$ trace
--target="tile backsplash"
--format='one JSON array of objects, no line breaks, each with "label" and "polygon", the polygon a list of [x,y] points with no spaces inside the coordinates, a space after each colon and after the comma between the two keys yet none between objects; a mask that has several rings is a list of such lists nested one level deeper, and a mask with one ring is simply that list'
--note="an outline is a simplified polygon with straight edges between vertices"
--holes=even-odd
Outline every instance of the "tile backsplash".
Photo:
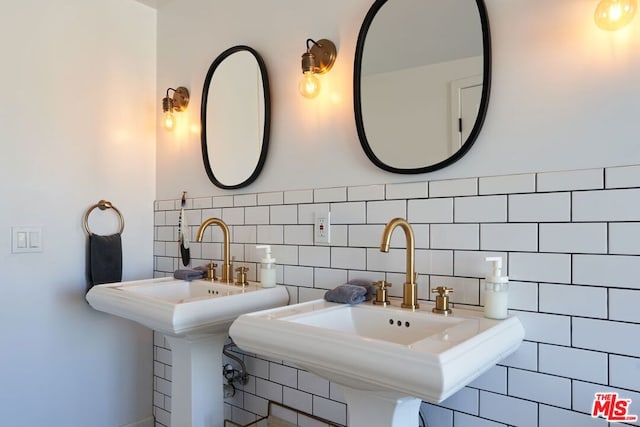
[{"label": "tile backsplash", "polygon": [[[392,296],[401,296],[405,264],[404,234],[394,232],[390,253],[380,253],[379,246],[384,225],[395,216],[410,220],[416,236],[416,263],[420,300],[431,300],[430,289],[442,285],[455,288],[452,301],[462,306],[482,306],[482,279],[490,271],[485,256],[502,256],[510,279],[509,312],[519,316],[527,333],[520,349],[440,405],[422,404],[421,412],[431,427],[565,426],[607,426],[605,419],[590,417],[595,393],[611,391],[631,400],[630,413],[640,415],[640,293],[640,166],[434,181],[244,194],[189,199],[185,210],[193,239],[197,226],[208,217],[221,217],[230,227],[235,266],[249,266],[249,278],[255,281],[259,258],[255,244],[271,244],[277,261],[277,282],[288,287],[292,304],[323,297],[325,291],[354,278],[384,279],[397,285],[390,289]],[[269,399],[345,426],[347,411],[340,387],[282,361],[243,353],[251,381],[225,402],[225,416],[242,425],[265,415]],[[155,275],[159,277],[172,274],[179,265],[177,229],[180,200],[155,201]],[[154,411],[157,426],[169,426],[170,409],[171,353],[162,334],[154,334]],[[191,243],[192,266],[222,259],[222,235],[219,229],[209,228],[202,243]],[[315,245],[313,239],[314,214],[331,210],[331,244]],[[279,415],[301,426],[322,426],[308,417],[285,412]]]}]

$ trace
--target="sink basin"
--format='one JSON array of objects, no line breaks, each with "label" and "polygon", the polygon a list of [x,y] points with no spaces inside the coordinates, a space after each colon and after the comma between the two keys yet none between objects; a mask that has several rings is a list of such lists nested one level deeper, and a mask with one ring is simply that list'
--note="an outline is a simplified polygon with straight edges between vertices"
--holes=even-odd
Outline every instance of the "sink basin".
[{"label": "sink basin", "polygon": [[285,305],[288,301],[288,293],[284,287],[263,288],[258,284],[253,283],[243,288],[235,285],[203,280],[186,281],[169,278],[114,283],[94,286],[88,293],[86,297],[91,306],[97,310],[132,320],[154,330],[173,336],[184,336],[202,333],[226,332],[235,318],[244,313]]},{"label": "sink basin", "polygon": [[330,303],[322,299],[309,302],[242,315],[231,325],[230,334],[238,346],[244,350],[292,362],[305,369],[342,386],[349,406],[349,426],[417,426],[417,412],[421,400],[438,403],[455,393],[517,348],[524,337],[524,329],[516,316],[499,321],[484,318],[481,312],[456,308],[451,316],[432,314],[430,304],[421,302],[422,308],[415,310],[401,309],[399,300],[386,308],[369,304],[351,305]]},{"label": "sink basin", "polygon": [[166,282],[146,283],[138,285],[119,286],[114,289],[131,292],[156,298],[175,304],[195,301],[199,299],[206,299],[239,294],[243,293],[243,288],[204,281],[191,281],[171,280]]},{"label": "sink basin", "polygon": [[[470,324],[459,318],[430,315],[426,316],[409,312],[399,312],[391,316],[392,311],[383,312],[372,306],[339,305],[285,317],[286,321],[301,325],[305,325],[342,333],[358,337],[409,346],[445,331],[449,335],[454,327],[459,330],[464,327]],[[438,344],[450,345],[451,339],[439,340]],[[331,304],[322,302],[322,306]],[[313,307],[317,307],[315,302]]]},{"label": "sink basin", "polygon": [[181,427],[222,427],[224,418],[223,397],[222,352],[228,336],[228,328],[238,315],[250,312],[284,305],[288,303],[289,297],[285,287],[262,288],[259,284],[251,283],[245,287],[203,280],[186,281],[169,278],[154,279],[115,283],[93,286],[85,297],[94,309],[137,322],[149,328],[165,334],[172,352],[172,396],[171,425]]}]

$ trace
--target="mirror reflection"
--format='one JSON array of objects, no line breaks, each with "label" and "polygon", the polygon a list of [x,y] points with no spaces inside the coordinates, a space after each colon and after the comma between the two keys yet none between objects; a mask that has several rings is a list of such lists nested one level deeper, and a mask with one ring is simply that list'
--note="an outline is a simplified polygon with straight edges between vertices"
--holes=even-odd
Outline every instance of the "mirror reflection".
[{"label": "mirror reflection", "polygon": [[490,58],[488,21],[482,0],[377,0],[368,13],[359,34],[354,67],[354,107],[358,132],[363,147],[369,158],[379,167],[396,173],[420,173],[444,167],[461,157],[470,147],[477,136],[483,121],[488,101],[490,77]]},{"label": "mirror reflection", "polygon": [[262,59],[256,51],[246,46],[235,46],[222,53],[212,64],[206,76],[203,92],[201,112],[202,136],[202,152],[205,168],[210,179],[216,186],[227,189],[239,188],[248,185],[256,179],[260,172],[266,158],[269,136],[270,108],[268,79],[265,65]]}]

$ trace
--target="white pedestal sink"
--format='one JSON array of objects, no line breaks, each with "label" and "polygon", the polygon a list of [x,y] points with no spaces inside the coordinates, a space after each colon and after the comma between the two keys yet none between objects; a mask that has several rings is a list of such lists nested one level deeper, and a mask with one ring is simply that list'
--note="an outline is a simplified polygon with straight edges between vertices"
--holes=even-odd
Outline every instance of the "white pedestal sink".
[{"label": "white pedestal sink", "polygon": [[343,386],[342,387],[349,409],[348,427],[417,427],[419,424],[419,411],[422,400],[414,397],[401,396],[397,396],[392,393],[373,392],[354,389]]},{"label": "white pedestal sink", "polygon": [[349,409],[348,427],[418,427],[418,410],[421,400],[438,403],[455,393],[517,348],[524,337],[524,328],[515,316],[501,321],[486,319],[477,311],[455,309],[453,315],[445,316],[431,313],[431,304],[421,302],[422,308],[417,310],[400,309],[397,301],[386,307],[363,304],[353,306],[317,300],[310,302],[243,315],[233,322],[229,332],[237,345],[244,350],[292,362],[309,371],[342,386]]},{"label": "white pedestal sink", "polygon": [[173,364],[172,371],[172,394],[171,427],[222,427],[224,418],[223,401],[222,351],[228,335],[228,328],[236,317],[244,313],[286,305],[289,299],[286,288],[279,286],[272,288],[263,288],[256,284],[243,287],[202,280],[188,282],[171,278],[155,279],[116,283],[94,286],[85,297],[92,307],[98,310],[134,321],[166,335],[172,351]]}]

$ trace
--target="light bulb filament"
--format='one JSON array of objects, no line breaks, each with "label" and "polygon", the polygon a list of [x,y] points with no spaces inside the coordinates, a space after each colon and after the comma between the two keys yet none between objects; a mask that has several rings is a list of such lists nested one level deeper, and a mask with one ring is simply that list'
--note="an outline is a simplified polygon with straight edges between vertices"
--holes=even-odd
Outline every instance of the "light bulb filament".
[{"label": "light bulb filament", "polygon": [[601,0],[598,4],[594,15],[594,19],[597,26],[605,30],[614,31],[622,28],[631,22],[635,14],[637,4],[636,0]]},{"label": "light bulb filament", "polygon": [[305,71],[304,75],[299,84],[299,90],[302,95],[307,98],[315,98],[319,94],[320,90],[320,82],[313,71]]},{"label": "light bulb filament", "polygon": [[171,110],[168,110],[164,115],[164,126],[167,130],[171,130],[174,128],[175,124],[175,118]]}]

